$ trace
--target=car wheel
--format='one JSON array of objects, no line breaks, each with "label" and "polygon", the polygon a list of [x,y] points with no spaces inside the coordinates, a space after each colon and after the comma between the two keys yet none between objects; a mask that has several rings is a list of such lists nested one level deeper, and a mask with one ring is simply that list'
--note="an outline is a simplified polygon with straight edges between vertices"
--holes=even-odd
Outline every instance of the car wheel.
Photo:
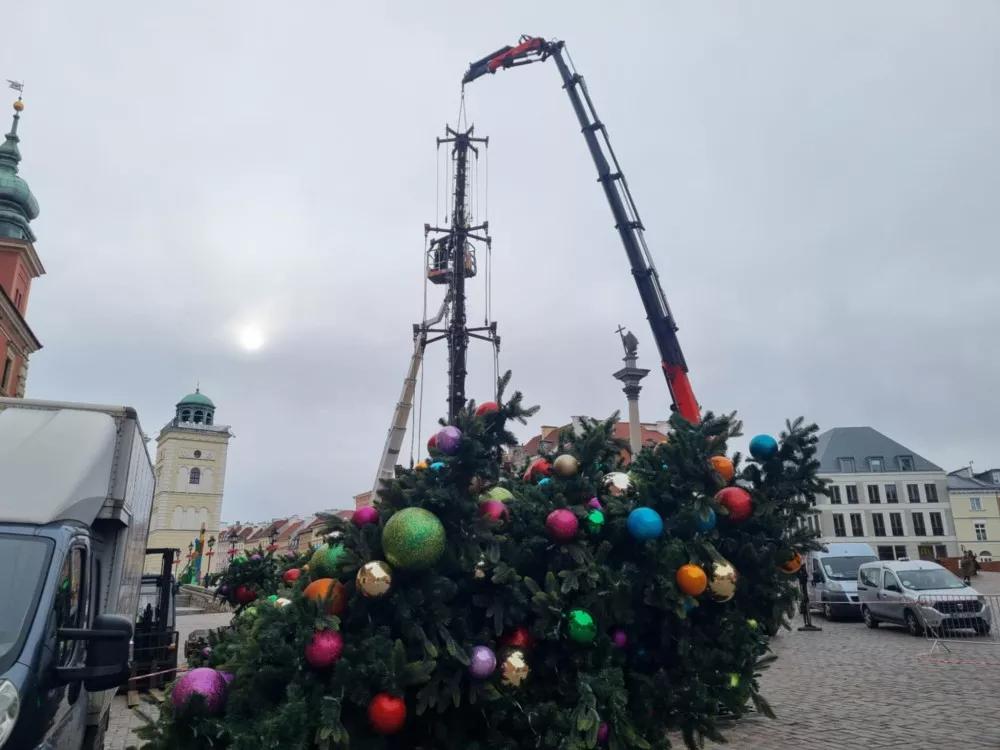
[{"label": "car wheel", "polygon": [[872,614],[867,606],[862,606],[862,615],[865,623],[868,628],[873,629],[877,628],[879,626],[879,622]]},{"label": "car wheel", "polygon": [[987,622],[981,622],[976,624],[975,630],[978,635],[988,635],[991,630],[991,624]]},{"label": "car wheel", "polygon": [[910,634],[914,636],[919,636],[923,634],[923,629],[915,614],[910,610],[905,610],[904,617],[905,624]]},{"label": "car wheel", "polygon": [[835,616],[832,607],[830,603],[823,603],[823,613],[825,618],[830,621],[834,620]]}]

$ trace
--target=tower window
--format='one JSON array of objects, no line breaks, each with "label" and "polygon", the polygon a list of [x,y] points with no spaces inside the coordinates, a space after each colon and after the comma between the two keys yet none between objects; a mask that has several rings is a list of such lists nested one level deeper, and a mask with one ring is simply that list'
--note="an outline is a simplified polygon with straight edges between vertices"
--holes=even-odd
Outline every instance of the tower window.
[{"label": "tower window", "polygon": [[206,414],[205,423],[207,425],[212,425],[213,423],[213,419],[212,414],[213,413],[209,412]]},{"label": "tower window", "polygon": [[194,423],[199,424],[203,422],[204,416],[204,412],[200,410],[194,411]]},{"label": "tower window", "polygon": [[200,484],[201,474],[201,469],[196,467],[191,469],[189,477],[189,484],[195,485]]},{"label": "tower window", "polygon": [[193,454],[194,458],[198,459],[202,457],[202,453],[201,450],[195,450]]},{"label": "tower window", "polygon": [[184,410],[181,414],[181,422],[191,422],[191,414],[190,410]]}]

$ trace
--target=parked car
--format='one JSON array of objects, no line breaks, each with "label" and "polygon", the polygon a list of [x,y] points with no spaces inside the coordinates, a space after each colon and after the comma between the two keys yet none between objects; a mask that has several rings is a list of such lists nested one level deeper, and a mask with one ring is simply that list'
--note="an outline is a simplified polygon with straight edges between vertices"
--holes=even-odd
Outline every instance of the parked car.
[{"label": "parked car", "polygon": [[806,562],[809,571],[808,588],[810,608],[822,611],[826,618],[831,620],[837,617],[852,616],[856,617],[861,613],[857,589],[857,578],[858,570],[861,565],[879,559],[870,545],[859,543],[829,543],[826,551],[811,552]]},{"label": "parked car", "polygon": [[922,635],[926,629],[938,632],[961,629],[970,629],[981,635],[989,634],[992,623],[992,612],[984,597],[949,571],[937,563],[928,561],[897,561],[868,562],[859,567],[857,585],[863,619],[869,628],[877,628],[881,622],[905,625],[912,635]]}]

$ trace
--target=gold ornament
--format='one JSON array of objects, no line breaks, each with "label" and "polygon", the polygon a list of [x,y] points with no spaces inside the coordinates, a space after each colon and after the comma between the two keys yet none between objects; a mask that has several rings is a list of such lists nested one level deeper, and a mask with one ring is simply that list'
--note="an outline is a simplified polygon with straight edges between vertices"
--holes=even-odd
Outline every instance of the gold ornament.
[{"label": "gold ornament", "polygon": [[525,651],[519,648],[512,648],[504,652],[500,667],[502,684],[511,687],[520,687],[523,682],[530,674],[530,669]]},{"label": "gold ornament", "polygon": [[421,461],[416,463],[414,467],[416,471],[420,472],[426,470],[429,466],[427,462]]},{"label": "gold ornament", "polygon": [[609,490],[612,495],[619,496],[632,487],[632,480],[628,474],[621,472],[612,472],[605,476],[603,482],[605,487]]},{"label": "gold ornament", "polygon": [[737,570],[730,562],[719,556],[714,563],[708,586],[715,600],[722,602],[729,601],[735,595],[738,578]]},{"label": "gold ornament", "polygon": [[552,467],[555,474],[560,477],[565,478],[575,475],[579,469],[579,461],[573,456],[568,454],[564,454],[557,457],[553,462]]},{"label": "gold ornament", "polygon": [[286,606],[291,604],[291,600],[287,598],[282,597],[275,600],[274,605],[279,608]]},{"label": "gold ornament", "polygon": [[371,598],[380,598],[390,591],[392,580],[392,570],[388,563],[381,561],[370,561],[362,566],[358,571],[356,578],[356,584],[359,591],[365,596]]}]

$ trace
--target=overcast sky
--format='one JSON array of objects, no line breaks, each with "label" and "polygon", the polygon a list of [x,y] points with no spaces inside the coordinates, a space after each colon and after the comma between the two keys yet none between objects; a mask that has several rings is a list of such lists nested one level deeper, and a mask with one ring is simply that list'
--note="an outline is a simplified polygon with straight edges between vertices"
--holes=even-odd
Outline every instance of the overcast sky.
[{"label": "overcast sky", "polygon": [[[32,358],[28,397],[133,404],[151,434],[173,416],[174,403],[199,382],[233,432],[223,517],[232,521],[351,506],[351,496],[370,487],[411,351],[411,324],[422,317],[423,223],[445,220],[436,203],[436,138],[458,113],[461,77],[470,62],[527,33],[564,39],[609,131],[634,193],[674,313],[699,402],[717,411],[739,409],[748,433],[780,431],[785,418],[802,414],[826,427],[869,424],[949,470],[973,460],[979,469],[1000,465],[1000,303],[1000,6],[992,0],[867,2],[536,2],[173,2],[159,7],[130,0],[84,2],[14,3],[5,8],[0,77],[26,80],[21,172],[40,200],[37,249],[48,272],[34,283],[28,319],[45,348]],[[574,414],[606,416],[626,403],[612,372],[621,366],[620,324],[637,332],[641,364],[652,369],[640,401],[644,420],[667,417],[669,400],[640,303],[587,150],[552,63],[479,79],[467,91],[467,111],[479,134],[490,135],[489,216],[494,243],[493,312],[504,340],[499,363],[542,411],[530,427],[564,424]],[[428,351],[422,439],[445,410],[446,349],[439,343]],[[473,342],[468,395],[483,400],[493,392],[489,350]],[[260,326],[267,344],[251,353],[239,345],[242,326]],[[483,320],[483,278],[472,284],[471,319]]]}]

